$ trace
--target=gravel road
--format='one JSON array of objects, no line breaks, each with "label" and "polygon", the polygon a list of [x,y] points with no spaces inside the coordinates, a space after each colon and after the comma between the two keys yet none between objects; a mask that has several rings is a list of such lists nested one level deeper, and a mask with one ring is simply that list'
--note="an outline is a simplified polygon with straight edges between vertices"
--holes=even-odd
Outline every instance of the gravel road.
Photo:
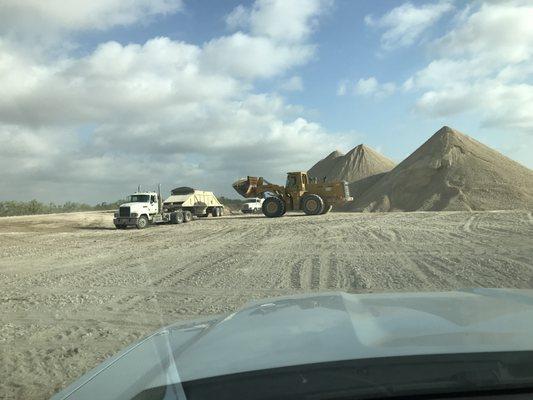
[{"label": "gravel road", "polygon": [[253,215],[203,219],[189,224],[152,227],[145,230],[113,230],[110,213],[79,213],[30,217],[0,217],[0,399],[44,399],[126,345],[164,325],[179,320],[232,311],[250,300],[292,293],[337,290],[353,292],[439,290],[468,287],[498,287],[533,288],[533,218],[530,211],[469,213],[447,212],[387,213],[379,214],[335,213],[314,217],[293,214],[276,220]]}]

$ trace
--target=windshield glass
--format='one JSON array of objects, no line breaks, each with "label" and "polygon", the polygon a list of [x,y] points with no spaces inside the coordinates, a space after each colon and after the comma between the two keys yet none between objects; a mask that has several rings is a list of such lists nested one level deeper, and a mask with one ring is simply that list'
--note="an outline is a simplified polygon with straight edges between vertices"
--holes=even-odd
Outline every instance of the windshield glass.
[{"label": "windshield glass", "polygon": [[[521,356],[533,350],[533,0],[0,0],[0,400],[82,399],[81,386],[90,400],[104,399],[205,398],[311,400],[340,397],[375,400],[395,393],[422,400],[425,391],[530,385],[533,369]],[[449,369],[432,369],[432,362],[446,364]]]},{"label": "windshield glass", "polygon": [[150,198],[150,196],[148,195],[130,195],[127,199],[128,202],[149,202]]}]

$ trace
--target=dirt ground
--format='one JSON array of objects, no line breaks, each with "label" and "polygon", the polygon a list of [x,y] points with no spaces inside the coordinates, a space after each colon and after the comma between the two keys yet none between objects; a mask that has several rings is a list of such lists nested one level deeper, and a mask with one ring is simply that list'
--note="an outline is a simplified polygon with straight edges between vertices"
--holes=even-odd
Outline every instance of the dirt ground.
[{"label": "dirt ground", "polygon": [[179,320],[232,311],[252,299],[302,292],[341,290],[352,292],[375,291],[439,290],[467,287],[500,287],[533,288],[533,218],[530,211],[507,212],[433,212],[368,214],[336,213],[314,217],[291,215],[278,219],[267,219],[261,216],[232,216],[195,221],[189,224],[152,227],[145,230],[114,230],[110,213],[81,213],[41,216],[0,218],[0,398],[44,399],[126,345],[164,325]]}]

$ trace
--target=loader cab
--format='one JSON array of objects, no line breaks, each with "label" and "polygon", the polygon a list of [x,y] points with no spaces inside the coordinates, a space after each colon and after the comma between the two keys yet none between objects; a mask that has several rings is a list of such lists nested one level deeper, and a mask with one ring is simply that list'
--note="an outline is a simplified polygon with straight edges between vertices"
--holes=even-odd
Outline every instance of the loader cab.
[{"label": "loader cab", "polygon": [[287,196],[286,203],[286,208],[289,210],[299,210],[302,196],[305,194],[308,189],[308,178],[307,173],[303,172],[289,172],[287,175],[286,192]]},{"label": "loader cab", "polygon": [[307,173],[303,172],[289,172],[287,175],[286,189],[290,192],[301,192],[307,189],[308,182],[308,178]]}]

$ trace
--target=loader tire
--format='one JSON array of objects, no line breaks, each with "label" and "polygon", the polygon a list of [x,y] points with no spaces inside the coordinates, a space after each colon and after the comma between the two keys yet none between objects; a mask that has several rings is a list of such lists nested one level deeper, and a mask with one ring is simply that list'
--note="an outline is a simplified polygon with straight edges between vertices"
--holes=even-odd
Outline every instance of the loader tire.
[{"label": "loader tire", "polygon": [[187,210],[183,212],[183,222],[190,222],[192,219],[192,212]]},{"label": "loader tire", "polygon": [[325,207],[323,199],[319,195],[313,194],[307,194],[302,200],[302,208],[306,215],[318,215],[322,213]]},{"label": "loader tire", "polygon": [[262,209],[263,213],[266,217],[271,218],[278,217],[282,216],[285,212],[285,204],[280,198],[276,197],[269,197],[263,202]]},{"label": "loader tire", "polygon": [[143,215],[139,217],[136,223],[136,227],[139,229],[143,229],[147,227],[149,222],[147,217],[144,215]]},{"label": "loader tire", "polygon": [[331,211],[333,206],[331,205],[326,204],[325,203],[324,208],[321,214],[326,214]]},{"label": "loader tire", "polygon": [[170,215],[170,222],[173,224],[179,224],[183,222],[183,213],[179,212],[172,212]]}]

